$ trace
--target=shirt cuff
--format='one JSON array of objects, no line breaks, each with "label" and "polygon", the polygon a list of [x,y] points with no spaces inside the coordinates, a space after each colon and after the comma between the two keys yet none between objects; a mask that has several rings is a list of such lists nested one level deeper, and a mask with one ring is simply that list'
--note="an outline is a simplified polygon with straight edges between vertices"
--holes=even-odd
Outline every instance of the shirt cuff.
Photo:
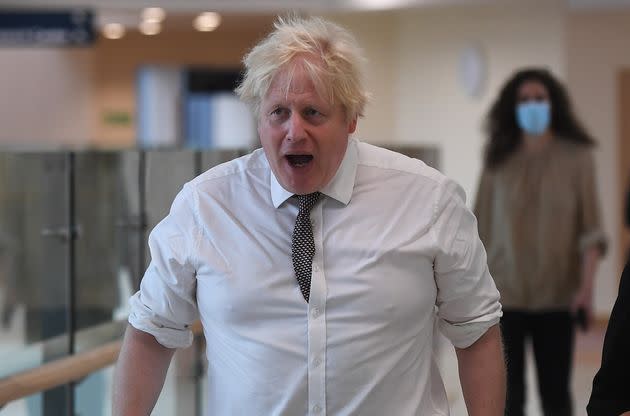
[{"label": "shirt cuff", "polygon": [[130,313],[128,321],[134,328],[153,335],[158,342],[164,347],[173,349],[178,348],[188,348],[192,343],[193,339],[193,335],[189,325],[185,325],[177,324],[167,319],[157,315],[146,305],[142,302],[140,292],[138,292],[130,298]]},{"label": "shirt cuff", "polygon": [[582,236],[579,241],[579,247],[581,252],[583,252],[589,248],[593,246],[597,246],[600,251],[600,255],[602,256],[606,255],[608,243],[605,234],[600,230],[594,230],[587,233]]}]

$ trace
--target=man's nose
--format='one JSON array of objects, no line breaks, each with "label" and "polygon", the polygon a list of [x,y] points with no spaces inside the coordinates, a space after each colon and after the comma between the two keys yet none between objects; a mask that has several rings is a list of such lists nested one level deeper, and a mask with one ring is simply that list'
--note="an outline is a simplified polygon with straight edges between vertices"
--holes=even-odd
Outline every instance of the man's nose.
[{"label": "man's nose", "polygon": [[298,141],[305,138],[304,120],[299,113],[292,113],[288,122],[288,127],[287,138],[292,141]]}]

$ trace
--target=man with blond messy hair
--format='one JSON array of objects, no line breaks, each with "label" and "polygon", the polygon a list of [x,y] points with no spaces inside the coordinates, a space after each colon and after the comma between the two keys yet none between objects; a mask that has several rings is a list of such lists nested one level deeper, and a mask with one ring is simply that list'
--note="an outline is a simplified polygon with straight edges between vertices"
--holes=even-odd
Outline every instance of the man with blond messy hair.
[{"label": "man with blond messy hair", "polygon": [[456,347],[464,396],[470,415],[497,416],[504,414],[504,370],[498,322],[502,312],[498,294],[487,268],[485,252],[477,233],[475,218],[466,206],[462,188],[422,162],[351,138],[368,99],[362,78],[363,57],[351,33],[323,19],[291,17],[277,20],[274,31],[250,51],[244,60],[246,74],[236,93],[253,108],[263,149],[211,169],[183,186],[168,216],[152,231],[149,242],[152,258],[139,291],[131,299],[130,322],[117,367],[114,396],[114,415],[149,415],[159,395],[173,351],[191,344],[190,324],[200,318],[206,338],[208,365],[207,401],[210,415],[449,415],[449,408],[444,387],[433,358],[434,328],[439,327]]}]

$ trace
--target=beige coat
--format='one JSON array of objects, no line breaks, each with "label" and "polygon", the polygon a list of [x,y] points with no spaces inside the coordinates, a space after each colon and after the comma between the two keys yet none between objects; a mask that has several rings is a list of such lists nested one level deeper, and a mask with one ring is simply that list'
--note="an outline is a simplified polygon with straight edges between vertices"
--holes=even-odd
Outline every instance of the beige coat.
[{"label": "beige coat", "polygon": [[601,227],[593,160],[589,147],[555,138],[545,148],[535,153],[518,150],[496,169],[484,171],[481,178],[474,210],[478,219],[480,236],[486,247],[490,271],[502,296],[502,303],[506,309],[537,310],[567,309],[579,286],[581,255],[585,249],[598,244],[603,255],[606,248],[606,240]]}]

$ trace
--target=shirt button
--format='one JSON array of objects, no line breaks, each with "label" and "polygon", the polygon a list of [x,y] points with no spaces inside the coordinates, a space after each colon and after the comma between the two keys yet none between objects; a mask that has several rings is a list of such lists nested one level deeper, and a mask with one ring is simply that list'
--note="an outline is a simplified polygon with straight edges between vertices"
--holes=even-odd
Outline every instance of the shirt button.
[{"label": "shirt button", "polygon": [[313,362],[313,365],[316,367],[320,366],[322,362],[323,361],[319,358],[315,358]]},{"label": "shirt button", "polygon": [[319,308],[315,307],[316,308],[313,308],[311,313],[313,318],[317,318],[320,314],[320,312]]},{"label": "shirt button", "polygon": [[314,272],[318,272],[319,270],[319,266],[315,264],[314,266],[313,264],[313,270]]},{"label": "shirt button", "polygon": [[322,410],[322,408],[318,405],[314,405],[313,407],[313,411],[315,414],[319,414]]}]

